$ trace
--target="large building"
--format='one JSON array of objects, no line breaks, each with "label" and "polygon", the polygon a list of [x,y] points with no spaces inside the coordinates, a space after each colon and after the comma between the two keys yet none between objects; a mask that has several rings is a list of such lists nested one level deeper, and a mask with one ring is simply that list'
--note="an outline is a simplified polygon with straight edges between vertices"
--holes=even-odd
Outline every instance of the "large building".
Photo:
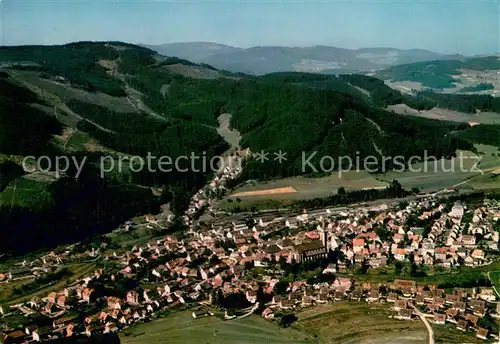
[{"label": "large building", "polygon": [[449,214],[451,217],[456,218],[460,218],[463,216],[464,212],[464,208],[460,203],[456,203],[452,208],[450,213]]},{"label": "large building", "polygon": [[324,222],[322,222],[322,226],[319,228],[320,239],[313,241],[309,243],[305,243],[298,245],[294,247],[294,258],[297,262],[301,262],[306,261],[319,259],[327,257],[328,253],[327,242],[328,244],[327,233],[325,230]]},{"label": "large building", "polygon": [[311,242],[299,245],[294,247],[294,258],[297,262],[301,262],[310,260],[314,260],[327,257],[328,251],[324,244],[323,244],[322,240],[315,240]]}]

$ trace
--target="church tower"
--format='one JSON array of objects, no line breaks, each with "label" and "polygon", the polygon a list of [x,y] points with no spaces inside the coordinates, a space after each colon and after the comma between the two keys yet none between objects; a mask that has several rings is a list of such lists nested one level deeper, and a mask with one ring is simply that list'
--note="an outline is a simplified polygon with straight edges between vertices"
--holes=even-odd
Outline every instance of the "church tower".
[{"label": "church tower", "polygon": [[321,222],[320,236],[321,242],[322,240],[323,247],[327,247],[327,233],[325,229],[325,225],[324,220],[322,217]]}]

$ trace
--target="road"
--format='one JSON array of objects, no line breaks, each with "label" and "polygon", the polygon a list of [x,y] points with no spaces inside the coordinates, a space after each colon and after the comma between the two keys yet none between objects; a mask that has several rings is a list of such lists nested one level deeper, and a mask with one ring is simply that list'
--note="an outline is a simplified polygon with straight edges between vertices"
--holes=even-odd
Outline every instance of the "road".
[{"label": "road", "polygon": [[433,344],[435,343],[434,338],[434,333],[432,328],[430,324],[426,318],[413,304],[409,303],[409,306],[413,308],[415,314],[419,317],[426,327],[428,331],[429,344]]},{"label": "road", "polygon": [[251,309],[250,311],[243,315],[241,316],[239,316],[235,319],[241,319],[249,316],[254,313],[255,310],[259,307],[259,303],[257,302]]}]

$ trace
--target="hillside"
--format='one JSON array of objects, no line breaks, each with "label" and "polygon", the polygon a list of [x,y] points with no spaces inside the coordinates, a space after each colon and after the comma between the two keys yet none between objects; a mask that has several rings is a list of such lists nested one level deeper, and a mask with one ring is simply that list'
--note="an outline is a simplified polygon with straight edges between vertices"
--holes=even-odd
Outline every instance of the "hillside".
[{"label": "hillside", "polygon": [[[497,126],[485,127],[394,114],[385,110],[387,106],[402,103],[416,109],[429,109],[436,105],[435,95],[416,98],[391,89],[378,79],[359,75],[328,75],[297,73],[279,73],[255,77],[220,71],[208,65],[196,64],[182,59],[162,56],[148,49],[118,42],[97,43],[83,42],[60,46],[27,46],[0,48],[0,153],[0,230],[4,238],[0,245],[0,251],[23,252],[41,247],[50,248],[61,243],[78,241],[116,228],[122,222],[138,214],[157,213],[160,205],[169,202],[172,212],[179,214],[185,209],[191,195],[206,182],[212,171],[203,168],[201,158],[193,164],[184,158],[172,171],[139,169],[137,161],[117,164],[125,156],[169,156],[172,160],[193,154],[211,159],[230,147],[218,133],[218,117],[223,113],[231,114],[231,126],[242,134],[241,145],[255,153],[264,150],[271,155],[265,164],[253,159],[246,164],[243,178],[266,179],[299,175],[324,176],[326,171],[303,170],[301,162],[303,155],[318,154],[310,162],[317,167],[325,154],[335,161],[340,157],[402,156],[404,165],[410,156],[427,154],[442,157],[451,157],[457,148],[472,149],[472,143],[498,144]],[[45,172],[23,171],[19,163],[28,155],[47,157],[44,161]],[[73,163],[57,178],[54,164],[64,158],[84,164],[82,169]],[[280,163],[272,159],[277,151],[286,152],[286,160]],[[103,173],[103,159],[116,167]],[[323,168],[333,171],[347,166],[336,164]],[[379,165],[375,169],[390,169],[393,164]],[[451,106],[461,99],[448,101]]]},{"label": "hillside", "polygon": [[177,43],[170,43],[158,45],[143,45],[146,47],[156,51],[161,54],[167,56],[174,56],[199,63],[206,62],[211,56],[218,55],[228,54],[244,50],[244,49],[221,44],[206,42],[181,42]]},{"label": "hillside", "polygon": [[339,73],[346,72],[356,72],[381,69],[393,65],[440,59],[454,59],[458,56],[445,56],[430,51],[417,49],[403,50],[391,48],[365,48],[353,50],[327,46],[297,47],[266,46],[262,47],[238,48],[220,44],[201,42],[186,42],[184,43],[174,43],[152,46],[146,46],[161,54],[169,56],[175,56],[200,63],[207,63],[219,69],[249,74],[260,75],[269,73],[294,71],[303,72]]},{"label": "hillside", "polygon": [[[131,165],[127,163],[100,178],[101,157],[105,154],[115,159],[127,155],[168,155],[174,157],[193,151],[206,151],[208,157],[226,150],[226,144],[211,126],[182,118],[183,111],[179,109],[179,118],[167,119],[140,105],[140,95],[126,84],[124,73],[136,59],[142,58],[162,68],[184,63],[180,60],[161,58],[156,62],[153,52],[119,43],[107,44],[80,43],[57,47],[18,47],[2,49],[1,54],[5,66],[0,81],[1,92],[0,127],[2,133],[0,143],[1,160],[0,171],[3,191],[0,195],[0,226],[5,238],[0,245],[0,251],[22,252],[42,247],[49,248],[64,242],[72,242],[116,228],[122,222],[136,215],[159,211],[159,205],[172,200],[172,208],[183,208],[188,196],[203,184],[208,174],[184,173],[176,171],[169,173],[131,172]],[[11,166],[14,162],[18,165],[26,155],[46,156],[45,165],[52,164],[52,170],[47,173],[37,172],[25,175]],[[55,178],[54,163],[65,156],[85,165],[77,179],[73,178],[78,173],[73,163],[60,179]],[[149,187],[163,187],[162,196],[156,196]],[[29,68],[17,61],[33,61]],[[19,235],[5,235],[10,232]]]},{"label": "hillside", "polygon": [[391,82],[394,86],[404,90],[428,88],[437,91],[448,93],[469,93],[474,92],[488,94],[496,94],[500,89],[500,85],[498,77],[498,70],[500,70],[500,59],[496,56],[486,56],[455,60],[438,60],[393,66],[376,73],[377,77]]}]

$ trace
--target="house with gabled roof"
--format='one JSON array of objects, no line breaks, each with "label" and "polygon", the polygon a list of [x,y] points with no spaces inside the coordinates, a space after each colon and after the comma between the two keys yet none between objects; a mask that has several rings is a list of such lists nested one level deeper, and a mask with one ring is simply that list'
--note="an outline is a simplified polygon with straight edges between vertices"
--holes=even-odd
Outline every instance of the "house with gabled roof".
[{"label": "house with gabled roof", "polygon": [[446,316],[445,314],[441,314],[437,313],[435,314],[434,315],[433,322],[438,325],[444,325],[446,320]]},{"label": "house with gabled roof", "polygon": [[478,328],[477,330],[476,337],[481,339],[486,340],[488,339],[488,330],[484,328]]},{"label": "house with gabled roof", "polygon": [[468,324],[466,320],[462,319],[461,319],[457,322],[456,329],[462,331],[466,331],[468,327]]}]

